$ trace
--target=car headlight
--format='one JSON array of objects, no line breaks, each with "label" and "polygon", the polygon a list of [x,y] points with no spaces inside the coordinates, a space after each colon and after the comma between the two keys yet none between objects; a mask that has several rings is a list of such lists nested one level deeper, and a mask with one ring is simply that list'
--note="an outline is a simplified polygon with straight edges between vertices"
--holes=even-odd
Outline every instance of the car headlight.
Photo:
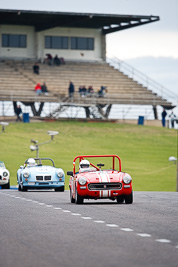
[{"label": "car headlight", "polygon": [[129,184],[132,180],[131,176],[130,175],[126,175],[123,177],[123,181],[125,184]]},{"label": "car headlight", "polygon": [[22,175],[26,178],[28,178],[30,174],[27,172],[26,172]]},{"label": "car headlight", "polygon": [[64,176],[64,173],[62,169],[58,169],[57,171],[57,175],[60,179],[61,178]]},{"label": "car headlight", "polygon": [[8,172],[4,171],[3,174],[4,177],[7,177],[8,176]]},{"label": "car headlight", "polygon": [[87,183],[87,179],[84,177],[80,177],[78,181],[79,184],[81,185],[85,185]]}]

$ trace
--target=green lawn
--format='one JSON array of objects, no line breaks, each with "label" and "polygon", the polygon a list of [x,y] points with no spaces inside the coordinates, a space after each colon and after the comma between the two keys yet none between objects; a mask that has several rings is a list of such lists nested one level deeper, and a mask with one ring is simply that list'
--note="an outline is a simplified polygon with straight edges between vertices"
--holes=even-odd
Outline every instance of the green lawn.
[{"label": "green lawn", "polygon": [[[176,191],[176,165],[168,161],[169,156],[176,156],[177,151],[176,149],[177,139],[176,130],[138,125],[133,125],[97,122],[97,123],[70,121],[62,121],[57,122],[12,123],[6,128],[6,132],[0,135],[1,144],[0,155],[0,160],[4,161],[11,174],[11,185],[16,185],[16,172],[20,165],[22,165],[27,158],[36,156],[36,152],[31,152],[29,148],[31,139],[37,140],[41,143],[50,139],[46,131],[53,130],[59,131],[59,135],[55,136],[54,140],[52,143],[41,146],[39,152],[40,157],[50,157],[54,160],[56,167],[62,167],[66,173],[68,170],[72,170],[72,163],[75,156],[82,154],[118,154],[121,158],[123,171],[130,173],[133,179],[133,188],[136,192],[140,190],[147,191]],[[68,189],[68,184],[69,178],[66,174],[66,189]]]}]

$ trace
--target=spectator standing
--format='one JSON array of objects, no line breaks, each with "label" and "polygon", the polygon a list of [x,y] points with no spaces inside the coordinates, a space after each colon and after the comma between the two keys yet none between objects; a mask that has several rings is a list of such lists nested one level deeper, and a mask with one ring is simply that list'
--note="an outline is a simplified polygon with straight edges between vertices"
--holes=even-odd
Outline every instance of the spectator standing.
[{"label": "spectator standing", "polygon": [[44,82],[41,87],[41,89],[42,93],[43,93],[47,96],[48,95],[48,91],[46,83]]},{"label": "spectator standing", "polygon": [[165,127],[166,121],[166,119],[167,113],[165,109],[164,108],[162,114],[161,112],[162,118],[162,126]]},{"label": "spectator standing", "polygon": [[42,92],[40,83],[36,83],[38,84],[35,86],[35,91],[37,95],[40,95]]},{"label": "spectator standing", "polygon": [[75,93],[75,88],[73,83],[70,81],[69,84],[68,93],[69,91],[69,97],[73,97],[74,91]]},{"label": "spectator standing", "polygon": [[16,122],[21,121],[23,120],[21,118],[20,115],[22,112],[21,106],[19,105],[18,105],[15,111],[16,115],[17,115]]},{"label": "spectator standing", "polygon": [[171,124],[171,127],[174,128],[174,124],[176,116],[173,112],[173,110],[169,116]]},{"label": "spectator standing", "polygon": [[40,68],[38,64],[39,63],[35,63],[33,66],[33,72],[38,75],[39,75]]}]

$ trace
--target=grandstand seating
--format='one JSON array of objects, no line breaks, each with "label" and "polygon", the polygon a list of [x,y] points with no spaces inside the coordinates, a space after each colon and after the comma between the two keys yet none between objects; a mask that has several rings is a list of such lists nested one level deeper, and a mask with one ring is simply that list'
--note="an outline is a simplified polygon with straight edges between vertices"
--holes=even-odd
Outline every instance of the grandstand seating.
[{"label": "grandstand seating", "polygon": [[[43,102],[63,102],[68,101],[68,91],[69,81],[73,82],[75,86],[75,92],[74,97],[72,100],[75,104],[83,106],[89,106],[92,104],[128,104],[151,105],[155,106],[158,105],[170,106],[171,104],[161,97],[141,85],[121,72],[115,69],[105,62],[81,62],[67,61],[65,65],[55,66],[48,66],[47,64],[39,63],[40,67],[40,75],[33,74],[32,67],[35,62],[30,60],[17,61],[7,60],[0,61],[0,101]],[[47,96],[42,95],[38,96],[35,93],[34,88],[37,82],[43,83],[45,80],[50,94]],[[81,97],[78,93],[78,89],[80,85],[85,85],[88,89],[88,86],[92,85],[95,93],[92,97]],[[107,93],[105,97],[101,98],[97,97],[97,92],[101,86],[107,86]]]}]

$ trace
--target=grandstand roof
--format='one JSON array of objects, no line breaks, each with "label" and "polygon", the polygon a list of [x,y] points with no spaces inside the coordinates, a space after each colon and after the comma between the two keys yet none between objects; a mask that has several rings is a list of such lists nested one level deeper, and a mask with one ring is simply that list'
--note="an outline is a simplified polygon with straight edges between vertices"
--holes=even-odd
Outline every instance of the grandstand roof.
[{"label": "grandstand roof", "polygon": [[21,25],[34,26],[36,31],[41,31],[56,27],[70,27],[81,28],[102,29],[103,34],[107,34],[126,29],[138,26],[157,21],[160,19],[159,16],[155,16],[129,15],[102,14],[92,13],[84,13],[62,12],[42,11],[20,10],[0,9],[0,24],[11,25]]}]

